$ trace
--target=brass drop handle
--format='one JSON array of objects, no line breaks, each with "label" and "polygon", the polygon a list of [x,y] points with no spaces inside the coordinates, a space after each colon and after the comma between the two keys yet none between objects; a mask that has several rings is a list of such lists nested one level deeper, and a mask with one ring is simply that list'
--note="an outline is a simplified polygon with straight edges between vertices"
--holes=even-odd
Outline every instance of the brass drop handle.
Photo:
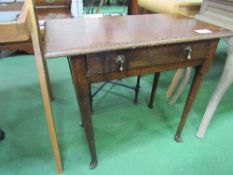
[{"label": "brass drop handle", "polygon": [[185,50],[188,54],[187,55],[187,59],[191,59],[192,47],[190,46],[186,46]]},{"label": "brass drop handle", "polygon": [[124,55],[120,55],[118,56],[117,56],[116,60],[115,60],[117,64],[120,64],[120,66],[119,70],[122,71],[124,70],[123,65],[125,63],[125,59],[126,60]]}]

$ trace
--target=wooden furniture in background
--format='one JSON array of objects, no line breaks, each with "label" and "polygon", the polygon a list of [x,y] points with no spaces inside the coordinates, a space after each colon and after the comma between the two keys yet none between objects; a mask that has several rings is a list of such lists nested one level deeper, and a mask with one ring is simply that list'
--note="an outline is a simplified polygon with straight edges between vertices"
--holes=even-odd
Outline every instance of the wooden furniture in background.
[{"label": "wooden furniture in background", "polygon": [[[218,105],[220,101],[224,94],[231,85],[232,85],[233,81],[233,68],[232,70],[233,64],[233,37],[228,37],[227,39],[226,37],[227,43],[227,56],[224,68],[221,77],[215,90],[212,95],[207,107],[201,123],[198,130],[197,135],[200,139],[204,137],[209,124]],[[233,0],[204,0],[199,14],[196,17],[197,19],[213,24],[226,28],[233,31]]]},{"label": "wooden furniture in background", "polygon": [[35,0],[36,13],[38,17],[39,20],[53,19],[56,18],[68,18],[72,17],[71,10],[71,4],[72,0]]},{"label": "wooden furniture in background", "polygon": [[[69,56],[74,81],[74,85],[79,104],[81,116],[85,131],[91,156],[90,168],[96,167],[97,163],[97,159],[91,113],[90,100],[89,84],[92,83],[134,76],[155,73],[158,77],[158,72],[192,66],[197,67],[193,81],[185,106],[176,134],[175,138],[179,143],[181,140],[181,134],[190,110],[202,80],[208,69],[211,63],[220,37],[233,35],[231,31],[179,15],[169,16],[171,15],[134,15],[132,16],[124,16],[97,18],[62,20],[54,20],[48,21],[46,25],[45,46],[45,54],[46,58]],[[205,29],[211,30],[211,33],[205,34],[200,34],[194,30]],[[124,64],[117,60],[125,60]],[[87,27],[90,30],[82,30]],[[89,26],[96,26],[93,28]]]},{"label": "wooden furniture in background", "polygon": [[[36,10],[36,14],[39,21],[39,25],[42,38],[42,41],[44,41],[44,27],[45,21],[50,19],[65,18],[70,18],[72,17],[71,10],[71,0],[54,0],[49,1],[43,0],[35,0]],[[13,43],[9,45],[0,46],[0,50],[13,50],[24,51],[28,53],[33,53],[33,49],[31,40],[28,40],[23,42],[17,43]],[[22,8],[23,4],[22,2],[17,2],[8,6],[0,6],[0,11],[18,11]]]},{"label": "wooden furniture in background", "polygon": [[72,17],[71,10],[71,1],[73,0],[47,0],[35,0],[36,13],[39,21],[40,28],[42,32],[42,36],[44,36],[44,28],[45,22],[46,20],[55,19],[66,18],[70,18]]},{"label": "wooden furniture in background", "polygon": [[130,15],[134,15],[139,13],[138,2],[138,0],[128,0],[128,14]]},{"label": "wooden furniture in background", "polygon": [[175,14],[179,14],[187,16],[195,16],[198,12],[200,8],[202,0],[161,0],[136,0],[138,1],[138,5],[139,7],[150,11],[154,13],[166,13]]},{"label": "wooden furniture in background", "polygon": [[[226,28],[233,31],[233,0],[203,0],[202,5],[200,0],[190,0],[185,3],[195,2],[200,4],[195,4],[201,6],[200,13],[198,8],[195,7],[195,12],[199,12],[195,17],[197,19],[203,21]],[[232,70],[233,60],[233,38],[231,37],[226,39],[227,40],[228,48],[227,58],[224,69],[219,82],[209,102],[202,120],[197,133],[197,137],[204,138],[207,128],[216,109],[221,99],[225,92],[230,86],[233,81],[233,74]],[[177,71],[167,92],[167,95],[169,99],[169,104],[174,104],[179,97],[183,91],[189,80],[191,76],[191,67],[186,69],[181,69]],[[174,3],[171,3],[174,1],[160,1],[157,4],[156,1],[146,0],[138,0],[139,6],[150,10],[156,12],[168,12],[170,13],[176,11],[180,13],[176,7],[177,10],[170,8]],[[187,13],[183,15],[189,15],[189,9],[187,9]],[[191,17],[195,14],[191,10]],[[168,6],[163,6],[160,4],[168,4]],[[175,1],[174,2],[183,2],[181,1]],[[177,91],[174,93],[176,87]]]},{"label": "wooden furniture in background", "polygon": [[[179,14],[192,17],[196,15],[199,11],[201,4],[202,0],[162,0],[164,1],[156,0],[138,0],[138,6],[143,9],[142,12],[159,13]],[[177,70],[175,75],[168,89],[167,94],[166,94],[169,100],[169,104],[172,105],[176,102],[179,97],[188,83],[191,76],[191,71],[193,70],[189,67],[185,69],[181,69]]]},{"label": "wooden furniture in background", "polygon": [[51,95],[47,65],[46,61],[44,57],[44,51],[43,49],[41,35],[38,22],[33,4],[32,0],[25,0],[24,5],[23,3],[23,8],[17,20],[10,22],[0,23],[0,46],[5,46],[13,44],[19,44],[29,40],[31,40],[33,46],[38,73],[41,91],[43,99],[44,107],[48,125],[52,146],[53,151],[57,166],[57,170],[60,174],[62,171],[62,165],[57,139],[55,127],[53,118],[52,107],[50,103],[50,99]]}]

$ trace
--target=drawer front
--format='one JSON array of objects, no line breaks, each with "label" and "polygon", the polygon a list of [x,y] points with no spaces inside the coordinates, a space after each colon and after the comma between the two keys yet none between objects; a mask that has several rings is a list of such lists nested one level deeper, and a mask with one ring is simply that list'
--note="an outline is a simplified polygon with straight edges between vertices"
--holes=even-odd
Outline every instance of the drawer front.
[{"label": "drawer front", "polygon": [[92,54],[88,55],[87,59],[87,63],[88,75],[92,75],[112,72],[133,70],[138,69],[145,67],[150,67],[184,62],[190,60],[204,59],[207,57],[210,44],[208,41],[204,41],[200,42],[186,43],[178,44],[161,46],[151,47],[132,49],[117,51],[112,51],[100,53]]}]

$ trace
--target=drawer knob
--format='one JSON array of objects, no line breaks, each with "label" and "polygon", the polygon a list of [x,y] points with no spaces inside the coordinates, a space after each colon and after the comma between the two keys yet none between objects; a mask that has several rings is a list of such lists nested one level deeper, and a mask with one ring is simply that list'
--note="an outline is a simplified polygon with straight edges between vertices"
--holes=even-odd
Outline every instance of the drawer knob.
[{"label": "drawer knob", "polygon": [[190,46],[186,46],[185,50],[187,53],[187,59],[191,59],[191,57],[192,47]]},{"label": "drawer knob", "polygon": [[117,56],[116,60],[115,60],[117,64],[120,64],[120,66],[119,70],[122,71],[124,70],[123,65],[125,62],[125,56],[124,55],[121,55]]}]

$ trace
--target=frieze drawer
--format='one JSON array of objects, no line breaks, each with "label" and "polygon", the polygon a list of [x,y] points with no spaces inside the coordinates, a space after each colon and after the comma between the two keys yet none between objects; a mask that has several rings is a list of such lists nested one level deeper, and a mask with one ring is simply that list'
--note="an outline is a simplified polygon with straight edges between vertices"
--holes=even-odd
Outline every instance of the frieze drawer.
[{"label": "frieze drawer", "polygon": [[105,52],[101,53],[89,54],[87,58],[87,63],[88,75],[100,74],[119,71],[125,71],[137,69],[145,67],[149,67],[166,64],[184,62],[190,60],[204,59],[208,56],[209,45],[208,41],[201,41],[203,42],[184,43],[180,44],[168,45],[166,47],[162,46],[158,46],[142,48],[132,49],[127,50],[113,51]]}]

